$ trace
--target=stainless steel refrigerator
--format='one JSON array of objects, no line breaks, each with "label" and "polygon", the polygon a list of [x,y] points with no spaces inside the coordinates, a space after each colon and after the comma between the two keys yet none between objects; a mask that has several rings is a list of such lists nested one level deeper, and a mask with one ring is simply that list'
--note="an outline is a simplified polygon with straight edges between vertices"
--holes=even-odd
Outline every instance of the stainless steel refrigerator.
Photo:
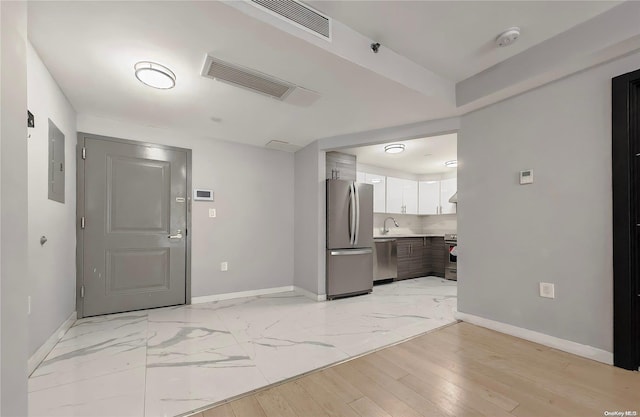
[{"label": "stainless steel refrigerator", "polygon": [[372,291],[373,283],[373,186],[350,181],[329,179],[326,183],[326,230],[327,234],[326,273],[327,298],[332,299],[338,297],[368,293]]}]

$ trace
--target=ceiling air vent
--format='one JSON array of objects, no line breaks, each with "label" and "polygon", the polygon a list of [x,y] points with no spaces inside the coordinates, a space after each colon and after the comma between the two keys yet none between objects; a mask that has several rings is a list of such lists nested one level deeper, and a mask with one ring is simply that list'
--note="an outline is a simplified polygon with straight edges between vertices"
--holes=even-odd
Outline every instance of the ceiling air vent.
[{"label": "ceiling air vent", "polygon": [[296,0],[250,0],[250,2],[293,24],[327,40],[331,40],[331,19],[308,6]]},{"label": "ceiling air vent", "polygon": [[227,83],[282,100],[295,88],[295,86],[262,73],[233,64],[225,62],[208,55],[202,73],[203,76]]},{"label": "ceiling air vent", "polygon": [[288,152],[295,152],[300,149],[301,149],[301,146],[289,143],[289,142],[278,140],[271,140],[264,146],[267,148],[283,151]]},{"label": "ceiling air vent", "polygon": [[203,76],[280,100],[297,106],[308,107],[320,98],[320,94],[314,91],[305,89],[296,85],[276,78],[248,68],[226,62],[207,55],[202,73]]}]

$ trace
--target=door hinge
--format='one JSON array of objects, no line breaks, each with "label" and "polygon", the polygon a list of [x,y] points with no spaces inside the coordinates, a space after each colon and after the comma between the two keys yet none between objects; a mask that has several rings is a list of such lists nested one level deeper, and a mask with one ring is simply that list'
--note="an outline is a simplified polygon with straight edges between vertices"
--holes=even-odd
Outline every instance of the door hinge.
[{"label": "door hinge", "polygon": [[85,290],[84,284],[83,286],[82,284],[80,291],[80,297],[83,298],[84,298]]},{"label": "door hinge", "polygon": [[80,220],[80,225],[81,229],[85,229],[85,218],[83,215]]},{"label": "door hinge", "polygon": [[86,158],[86,147],[83,147],[82,150],[82,159],[85,160]]}]

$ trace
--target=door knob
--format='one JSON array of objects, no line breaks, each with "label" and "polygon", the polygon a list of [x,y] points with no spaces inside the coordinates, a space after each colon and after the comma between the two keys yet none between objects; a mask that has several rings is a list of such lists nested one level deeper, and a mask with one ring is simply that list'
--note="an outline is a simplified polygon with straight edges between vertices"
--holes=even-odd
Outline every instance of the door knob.
[{"label": "door knob", "polygon": [[180,229],[178,229],[176,234],[167,236],[170,239],[182,239],[183,237],[183,236]]}]

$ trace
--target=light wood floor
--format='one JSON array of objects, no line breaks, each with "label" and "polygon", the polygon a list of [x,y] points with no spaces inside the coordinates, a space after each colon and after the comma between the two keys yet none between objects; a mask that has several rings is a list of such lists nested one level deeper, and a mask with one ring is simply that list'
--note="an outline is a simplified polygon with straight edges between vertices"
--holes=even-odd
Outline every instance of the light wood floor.
[{"label": "light wood floor", "polygon": [[604,411],[640,411],[640,373],[626,371],[466,323],[458,323],[403,343],[250,395],[199,413],[195,417],[314,417],[318,416],[357,417],[438,417],[443,416],[468,417],[539,417],[604,416]]}]

